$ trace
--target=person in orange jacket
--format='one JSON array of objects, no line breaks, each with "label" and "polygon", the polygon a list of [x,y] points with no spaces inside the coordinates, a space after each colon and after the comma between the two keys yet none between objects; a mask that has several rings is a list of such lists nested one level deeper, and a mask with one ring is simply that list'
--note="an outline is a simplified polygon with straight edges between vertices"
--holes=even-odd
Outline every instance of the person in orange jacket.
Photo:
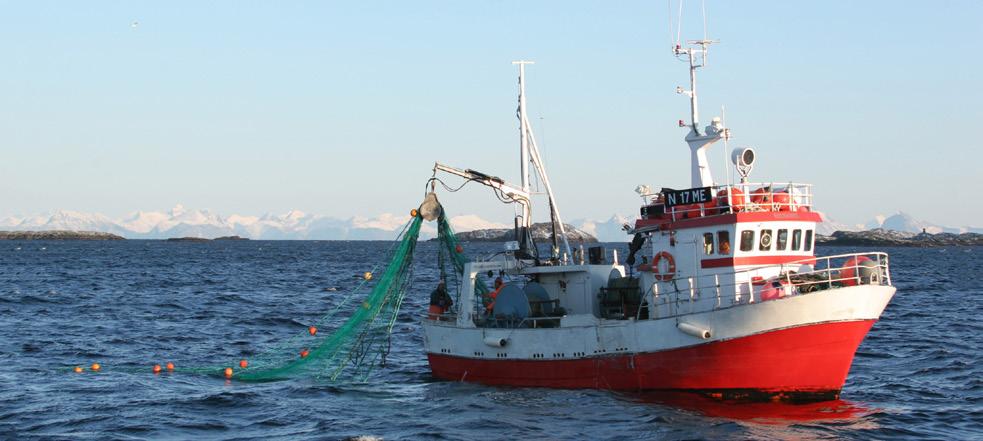
[{"label": "person in orange jacket", "polygon": [[494,306],[498,295],[500,291],[504,285],[504,283],[501,277],[497,277],[494,282],[494,290],[488,294],[488,303],[486,307],[488,315],[493,315]]}]

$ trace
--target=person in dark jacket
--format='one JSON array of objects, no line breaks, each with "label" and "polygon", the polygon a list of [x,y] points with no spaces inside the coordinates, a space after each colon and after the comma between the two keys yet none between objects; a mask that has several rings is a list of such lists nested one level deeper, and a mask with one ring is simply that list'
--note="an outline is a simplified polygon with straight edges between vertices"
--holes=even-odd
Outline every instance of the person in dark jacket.
[{"label": "person in dark jacket", "polygon": [[442,279],[435,290],[431,292],[430,298],[429,317],[432,320],[437,320],[440,316],[448,311],[453,302],[448,292],[447,291],[445,282]]}]

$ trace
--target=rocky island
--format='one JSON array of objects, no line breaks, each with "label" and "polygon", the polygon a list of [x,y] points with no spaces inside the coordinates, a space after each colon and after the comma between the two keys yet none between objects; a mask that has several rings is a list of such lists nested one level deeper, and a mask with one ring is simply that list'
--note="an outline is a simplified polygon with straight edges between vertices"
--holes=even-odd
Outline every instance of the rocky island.
[{"label": "rocky island", "polygon": [[233,236],[225,236],[219,237],[212,239],[203,238],[199,237],[185,237],[169,238],[165,241],[172,242],[199,242],[222,241],[236,241],[249,240],[248,238],[244,238],[237,235]]},{"label": "rocky island", "polygon": [[0,240],[125,240],[125,238],[117,235],[103,232],[53,230],[51,231],[0,231]]},{"label": "rocky island", "polygon": [[210,239],[198,237],[177,237],[173,238],[168,238],[164,241],[171,242],[206,242],[210,241]]},{"label": "rocky island", "polygon": [[916,247],[972,246],[983,246],[983,234],[973,233],[963,233],[959,234],[949,233],[932,234],[927,232],[917,233],[903,232],[878,228],[873,230],[863,231],[836,231],[830,236],[817,235],[815,244],[826,246],[883,246]]},{"label": "rocky island", "polygon": [[232,235],[234,236],[227,236],[217,237],[211,240],[218,241],[243,241],[250,240],[249,238],[245,238],[237,235]]},{"label": "rocky island", "polygon": [[[488,242],[502,242],[514,240],[514,229],[507,228],[505,229],[487,229],[456,233],[457,239],[461,241]],[[567,240],[573,243],[595,243],[599,241],[595,237],[568,224],[564,224]],[[544,241],[549,240],[552,235],[552,224],[547,222],[533,224],[531,228],[531,233],[534,240],[539,241]]]}]

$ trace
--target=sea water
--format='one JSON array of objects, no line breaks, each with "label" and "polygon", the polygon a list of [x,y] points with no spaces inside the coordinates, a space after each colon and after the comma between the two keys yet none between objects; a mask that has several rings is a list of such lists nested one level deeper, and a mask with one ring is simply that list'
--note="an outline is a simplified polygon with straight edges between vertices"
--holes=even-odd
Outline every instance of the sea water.
[{"label": "sea water", "polygon": [[[382,267],[390,242],[298,241],[252,241],[185,243],[134,240],[114,242],[0,242],[0,439],[342,439],[359,436],[399,439],[487,440],[498,439],[868,439],[914,438],[983,439],[983,268],[983,248],[879,249],[890,253],[892,278],[899,291],[859,349],[840,400],[806,405],[720,402],[686,394],[632,394],[603,391],[493,387],[436,380],[429,374],[419,323],[437,279],[436,243],[421,243],[417,249],[413,283],[394,328],[386,366],[377,368],[367,383],[332,383],[309,378],[254,384],[180,373],[180,366],[235,364],[295,336],[345,297],[358,284],[361,273]],[[502,244],[469,244],[467,254],[499,252]],[[170,362],[179,367],[175,373],[152,374],[151,366]],[[832,247],[818,250],[825,255],[876,250]],[[98,374],[87,369],[95,361],[104,367]],[[625,256],[625,244],[608,244]],[[76,365],[87,367],[81,375],[70,371]]]}]

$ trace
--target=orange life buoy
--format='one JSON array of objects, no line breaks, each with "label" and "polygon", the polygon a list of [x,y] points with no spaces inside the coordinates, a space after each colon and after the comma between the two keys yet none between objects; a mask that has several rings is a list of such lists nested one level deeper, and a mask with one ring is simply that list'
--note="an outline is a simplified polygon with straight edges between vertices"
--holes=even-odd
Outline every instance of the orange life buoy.
[{"label": "orange life buoy", "polygon": [[869,257],[863,256],[855,256],[846,261],[840,271],[839,276],[841,283],[845,286],[856,286],[859,279],[862,283],[862,279],[860,271],[863,267],[862,262],[873,262]]},{"label": "orange life buoy", "polygon": [[773,207],[773,194],[770,187],[762,187],[751,192],[751,197],[750,199],[753,204],[757,205],[757,209],[761,211],[772,211]]},{"label": "orange life buoy", "polygon": [[[746,200],[747,199],[741,189],[737,187],[731,187],[730,203],[728,204],[727,189],[725,188],[717,192],[717,205],[722,207],[731,206],[735,212],[740,212],[745,208]],[[725,211],[725,208],[720,211]]]},{"label": "orange life buoy", "polygon": [[772,196],[773,210],[776,211],[795,211],[793,208],[792,200],[789,193],[784,191],[774,192]]},{"label": "orange life buoy", "polygon": [[[665,251],[661,251],[653,257],[651,266],[654,276],[659,280],[664,281],[668,281],[674,278],[676,271],[676,267],[674,257],[669,253]],[[662,259],[667,259],[667,271],[665,272],[660,271],[660,264]]]}]

